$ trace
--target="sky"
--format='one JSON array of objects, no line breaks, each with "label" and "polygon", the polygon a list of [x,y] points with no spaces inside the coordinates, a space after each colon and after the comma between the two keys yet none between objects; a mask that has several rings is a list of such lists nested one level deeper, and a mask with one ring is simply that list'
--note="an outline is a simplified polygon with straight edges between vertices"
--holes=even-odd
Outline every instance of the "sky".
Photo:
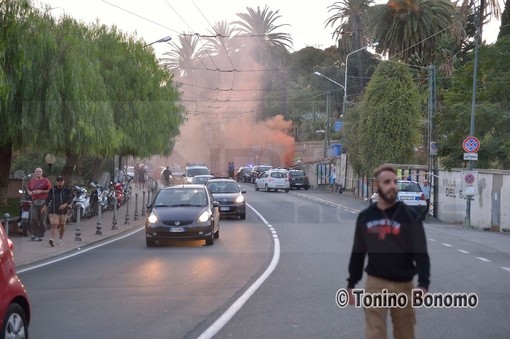
[{"label": "sky", "polygon": [[[35,0],[35,4],[47,4],[54,8],[53,12],[57,15],[65,12],[75,18],[85,22],[93,22],[97,19],[103,24],[116,26],[126,33],[135,33],[149,43],[170,35],[175,37],[183,31],[208,35],[212,29],[212,25],[219,21],[231,22],[239,19],[235,13],[246,13],[246,7],[263,9],[267,4],[270,10],[278,10],[281,17],[276,23],[290,25],[282,27],[280,31],[290,33],[294,42],[293,48],[296,51],[308,46],[324,49],[334,44],[331,26],[325,27],[325,22],[333,13],[328,11],[328,6],[333,4],[336,0],[316,0],[307,2],[292,0],[149,0],[142,1],[138,0]],[[499,22],[492,22],[484,29],[484,39],[490,42],[495,42],[499,29]],[[157,56],[169,50],[169,46],[164,44],[153,44]]]},{"label": "sky", "polygon": [[[64,11],[77,19],[87,22],[93,22],[98,18],[100,22],[109,26],[115,25],[125,32],[134,32],[148,42],[152,42],[169,35],[174,37],[183,31],[197,33],[205,35],[210,34],[213,25],[219,21],[231,22],[240,19],[235,15],[240,12],[247,13],[246,8],[250,7],[256,9],[258,5],[262,9],[268,4],[269,9],[274,11],[279,10],[280,18],[275,23],[291,25],[282,27],[280,31],[290,33],[294,41],[294,50],[299,50],[307,46],[312,46],[324,49],[334,44],[331,34],[332,28],[325,28],[325,21],[330,15],[327,8],[335,1],[329,0],[316,0],[307,5],[298,5],[296,0],[282,0],[278,1],[264,0],[147,0],[85,0],[40,0],[34,3],[44,3],[57,8],[52,11],[58,16]],[[154,45],[155,51],[160,52],[165,46],[158,46]]]}]

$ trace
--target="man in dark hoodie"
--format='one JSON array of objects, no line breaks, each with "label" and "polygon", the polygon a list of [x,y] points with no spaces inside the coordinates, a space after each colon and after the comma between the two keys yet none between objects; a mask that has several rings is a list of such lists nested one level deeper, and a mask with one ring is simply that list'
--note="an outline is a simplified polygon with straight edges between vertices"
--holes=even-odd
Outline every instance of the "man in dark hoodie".
[{"label": "man in dark hoodie", "polygon": [[373,307],[376,305],[364,305],[367,329],[366,337],[381,339],[387,337],[387,314],[390,310],[393,326],[393,334],[395,338],[414,338],[415,315],[412,303],[413,277],[418,274],[418,289],[426,293],[429,287],[430,265],[424,229],[419,217],[403,203],[397,200],[398,187],[397,172],[393,166],[386,164],[374,169],[375,188],[379,195],[378,201],[360,213],[357,219],[353,246],[349,266],[348,290],[349,294],[349,303],[353,304],[360,299],[360,290],[353,290],[356,284],[361,280],[366,256],[368,255],[368,262],[365,270],[367,274],[366,287],[362,294],[372,296],[391,295],[406,296],[407,303],[403,305],[382,305],[385,307]]},{"label": "man in dark hoodie", "polygon": [[55,243],[57,227],[59,231],[59,236],[58,245],[63,245],[63,238],[65,229],[65,225],[68,217],[67,213],[72,203],[73,197],[70,189],[64,186],[64,178],[60,175],[56,180],[56,185],[50,191],[44,203],[43,210],[45,214],[47,209],[49,209],[49,217],[51,225],[51,237],[49,241],[50,246],[53,247]]}]

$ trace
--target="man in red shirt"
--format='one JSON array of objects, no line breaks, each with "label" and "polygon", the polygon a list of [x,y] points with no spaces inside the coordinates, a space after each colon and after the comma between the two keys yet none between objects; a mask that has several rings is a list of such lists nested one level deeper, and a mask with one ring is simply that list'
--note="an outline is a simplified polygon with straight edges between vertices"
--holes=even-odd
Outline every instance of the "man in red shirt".
[{"label": "man in red shirt", "polygon": [[32,235],[31,240],[34,241],[42,241],[46,230],[46,221],[47,215],[41,211],[45,201],[52,186],[50,182],[47,178],[42,177],[43,172],[41,168],[35,168],[35,177],[30,180],[28,184],[28,193],[31,197],[32,203],[30,214]]}]

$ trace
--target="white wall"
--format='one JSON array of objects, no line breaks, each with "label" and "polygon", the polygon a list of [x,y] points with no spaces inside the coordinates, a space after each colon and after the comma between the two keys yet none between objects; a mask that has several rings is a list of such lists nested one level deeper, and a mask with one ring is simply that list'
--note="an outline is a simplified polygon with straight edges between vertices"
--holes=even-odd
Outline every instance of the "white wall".
[{"label": "white wall", "polygon": [[[470,216],[472,226],[480,228],[491,228],[493,212],[498,213],[500,222],[499,225],[502,229],[510,229],[510,171],[478,170],[478,179],[477,183],[478,193],[471,201]],[[443,221],[463,224],[466,216],[466,199],[462,191],[462,177],[460,168],[449,171],[439,171],[438,178],[438,190],[437,194],[438,204],[438,218]],[[503,182],[500,192],[498,186],[495,182],[495,176],[502,176]],[[500,199],[500,206],[493,205],[492,196],[495,192],[495,199]]]}]

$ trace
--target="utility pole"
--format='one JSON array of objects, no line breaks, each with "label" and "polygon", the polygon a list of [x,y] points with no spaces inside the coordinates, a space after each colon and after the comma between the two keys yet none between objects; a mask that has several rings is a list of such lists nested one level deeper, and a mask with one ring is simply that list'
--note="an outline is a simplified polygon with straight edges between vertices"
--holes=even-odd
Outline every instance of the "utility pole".
[{"label": "utility pole", "polygon": [[[480,34],[480,12],[481,8],[475,11],[475,20],[476,30],[474,42],[475,42],[475,50],[473,70],[473,82],[471,110],[470,129],[470,136],[474,138],[475,122],[475,107],[476,101],[477,83],[478,61],[478,50]],[[470,216],[472,195],[466,195],[466,213],[464,226],[470,229],[471,225],[471,221]],[[473,160],[468,160],[468,169],[470,172],[473,168]]]},{"label": "utility pole", "polygon": [[433,124],[433,117],[436,107],[436,70],[434,65],[430,65],[428,68],[428,85],[429,89],[428,106],[428,130],[427,134],[428,150],[428,179],[431,190],[431,195],[434,199],[432,204],[433,216],[437,218],[437,187],[436,164],[435,162],[437,154],[437,149],[433,134],[434,129]]}]

